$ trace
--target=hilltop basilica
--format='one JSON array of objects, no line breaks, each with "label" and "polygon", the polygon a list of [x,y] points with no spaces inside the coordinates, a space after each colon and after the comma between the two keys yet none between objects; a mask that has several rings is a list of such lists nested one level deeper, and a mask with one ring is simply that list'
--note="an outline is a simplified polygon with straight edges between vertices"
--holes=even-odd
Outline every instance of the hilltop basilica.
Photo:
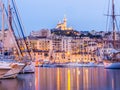
[{"label": "hilltop basilica", "polygon": [[56,29],[63,30],[73,30],[73,28],[67,27],[67,19],[68,18],[64,17],[63,22],[58,21],[60,22],[57,24]]}]

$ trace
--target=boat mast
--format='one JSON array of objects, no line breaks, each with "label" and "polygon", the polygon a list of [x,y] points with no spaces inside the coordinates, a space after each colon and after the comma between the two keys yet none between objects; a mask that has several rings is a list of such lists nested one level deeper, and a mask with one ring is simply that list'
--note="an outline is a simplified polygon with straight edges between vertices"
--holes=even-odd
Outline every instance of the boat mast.
[{"label": "boat mast", "polygon": [[[28,35],[26,38],[25,36],[24,32],[25,34],[24,26],[23,26],[21,18],[18,10],[17,7],[15,0],[11,0],[13,5],[13,7],[15,11],[16,17],[18,21],[18,23],[20,27],[21,32],[23,37],[23,40],[25,45],[24,45],[26,50],[28,50],[27,54],[29,55],[30,59],[34,60],[34,56],[33,58],[34,54],[34,53],[29,40]],[[30,49],[30,53],[29,51]],[[28,45],[27,46],[27,44],[28,44]]]},{"label": "boat mast", "polygon": [[4,4],[2,2],[2,53],[4,58],[4,38],[5,40],[4,35],[4,14],[5,16],[4,11]]},{"label": "boat mast", "polygon": [[113,28],[112,26],[113,34],[113,45],[114,49],[116,45],[115,40],[116,42],[116,37],[115,24],[115,7],[114,0],[112,0],[112,22]]},{"label": "boat mast", "polygon": [[12,17],[10,7],[10,0],[8,0],[8,24],[9,30],[13,39],[14,39],[14,42],[18,51],[20,57],[21,59],[23,55],[22,54],[21,50],[19,48],[18,42],[17,42],[15,34],[12,27]]}]

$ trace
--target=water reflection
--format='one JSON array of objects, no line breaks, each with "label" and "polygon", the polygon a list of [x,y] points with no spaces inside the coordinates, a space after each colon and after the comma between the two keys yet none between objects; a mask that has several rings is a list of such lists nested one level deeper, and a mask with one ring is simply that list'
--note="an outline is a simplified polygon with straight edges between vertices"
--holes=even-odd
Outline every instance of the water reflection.
[{"label": "water reflection", "polygon": [[120,90],[120,77],[119,79],[120,74],[120,70],[110,70],[102,68],[87,68],[83,67],[85,68],[36,68],[36,70],[35,74],[29,74],[23,75],[25,74],[20,74],[17,79],[4,80],[0,80],[0,90]]},{"label": "water reflection", "polygon": [[0,90],[35,90],[35,89],[34,80],[35,82],[34,77],[36,75],[32,74],[25,74],[27,75],[20,74],[17,79],[10,79],[0,80]]},{"label": "water reflection", "polygon": [[36,90],[119,90],[120,88],[120,81],[119,83],[120,79],[119,77],[120,75],[120,70],[110,70],[102,68],[37,68],[36,71],[36,80],[35,78],[36,84]]}]

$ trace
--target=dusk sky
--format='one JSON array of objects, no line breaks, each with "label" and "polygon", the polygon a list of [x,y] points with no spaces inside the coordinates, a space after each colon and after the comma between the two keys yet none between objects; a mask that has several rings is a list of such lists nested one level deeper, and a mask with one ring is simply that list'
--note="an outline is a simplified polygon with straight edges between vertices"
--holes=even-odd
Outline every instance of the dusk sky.
[{"label": "dusk sky", "polygon": [[19,12],[20,10],[21,17],[23,21],[23,23],[28,33],[29,33],[34,30],[35,31],[45,28],[51,29],[55,27],[58,22],[63,20],[64,15],[66,15],[68,22],[68,26],[72,27],[77,30],[88,31],[95,29],[94,30],[102,31],[100,30],[105,30],[106,26],[105,27],[106,20],[106,16],[103,15],[107,13],[108,0],[16,0],[18,6]]}]

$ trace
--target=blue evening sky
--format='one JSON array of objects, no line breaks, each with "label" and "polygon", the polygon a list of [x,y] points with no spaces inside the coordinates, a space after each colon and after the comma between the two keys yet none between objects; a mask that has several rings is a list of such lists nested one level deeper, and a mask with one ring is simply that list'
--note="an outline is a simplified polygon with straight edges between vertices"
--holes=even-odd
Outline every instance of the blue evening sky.
[{"label": "blue evening sky", "polygon": [[[106,20],[106,16],[103,15],[107,13],[108,0],[16,0],[21,16],[25,27],[28,33],[32,32],[30,31],[36,31],[45,28],[51,29],[55,27],[58,22],[58,21],[63,20],[64,15],[66,15],[68,22],[68,26],[72,26],[75,29],[81,31],[79,30],[88,31],[95,29],[94,30],[102,31],[100,30],[105,30],[106,26],[105,27]],[[115,0],[118,1],[120,0]]]}]

